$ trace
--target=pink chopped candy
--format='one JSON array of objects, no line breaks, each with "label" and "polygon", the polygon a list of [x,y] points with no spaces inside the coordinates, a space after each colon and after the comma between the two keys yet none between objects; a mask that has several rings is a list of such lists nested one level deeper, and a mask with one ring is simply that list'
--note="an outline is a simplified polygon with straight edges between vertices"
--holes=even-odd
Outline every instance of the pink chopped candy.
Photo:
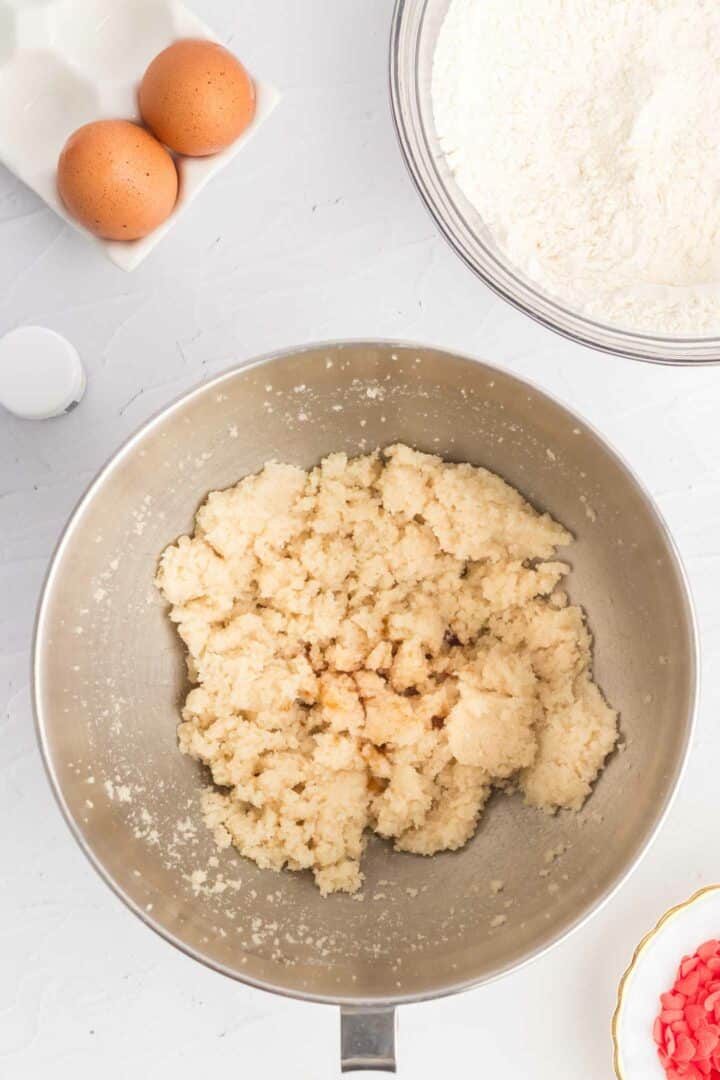
[{"label": "pink chopped candy", "polygon": [[688,1063],[694,1060],[697,1054],[697,1047],[695,1042],[687,1036],[681,1034],[677,1040],[675,1055],[676,1062]]},{"label": "pink chopped candy", "polygon": [[691,1030],[695,1030],[699,1025],[707,1023],[707,1015],[704,1010],[703,1006],[695,1004],[688,1004],[685,1009],[685,1017]]},{"label": "pink chopped candy", "polygon": [[720,939],[712,939],[703,943],[692,956],[682,957],[674,985],[660,997],[660,1010],[654,1022],[652,1034],[657,1047],[659,1060],[665,1071],[668,1080],[720,1080]]},{"label": "pink chopped candy", "polygon": [[676,984],[675,989],[688,997],[694,996],[699,988],[700,982],[698,971],[692,970],[688,975],[680,979]]},{"label": "pink chopped candy", "polygon": [[696,1035],[697,1051],[695,1057],[705,1059],[709,1058],[711,1053],[715,1050],[720,1042],[720,1037],[707,1027],[699,1030]]}]

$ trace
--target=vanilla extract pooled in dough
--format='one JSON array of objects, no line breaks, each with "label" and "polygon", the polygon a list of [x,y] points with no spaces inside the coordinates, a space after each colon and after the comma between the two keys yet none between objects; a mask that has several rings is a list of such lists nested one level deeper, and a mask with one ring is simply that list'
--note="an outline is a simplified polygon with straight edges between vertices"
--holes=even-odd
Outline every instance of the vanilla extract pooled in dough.
[{"label": "vanilla extract pooled in dough", "polygon": [[581,608],[571,605],[559,585],[570,567],[555,558],[557,548],[571,543],[571,535],[548,515],[540,515],[504,480],[481,468],[452,464],[400,445],[356,459],[333,453],[312,471],[273,462],[227,491],[213,492],[198,512],[194,532],[165,551],[156,578],[187,649],[191,682],[179,728],[180,750],[209,766],[216,788],[204,794],[205,818],[221,848],[230,845],[265,869],[311,869],[322,893],[359,890],[362,881],[361,860],[369,829],[393,841],[397,850],[426,855],[462,847],[472,835],[494,786],[517,785],[530,805],[547,812],[581,808],[617,739],[617,718],[591,677],[591,639]]}]

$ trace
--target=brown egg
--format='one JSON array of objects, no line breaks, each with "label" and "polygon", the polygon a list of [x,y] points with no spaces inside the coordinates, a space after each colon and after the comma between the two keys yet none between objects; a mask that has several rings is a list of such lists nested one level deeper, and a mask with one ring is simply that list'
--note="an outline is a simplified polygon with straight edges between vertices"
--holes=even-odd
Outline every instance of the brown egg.
[{"label": "brown egg", "polygon": [[96,236],[111,240],[133,240],[146,236],[164,222],[174,208],[178,193],[178,174],[173,158],[154,137],[138,125],[122,120],[108,120],[86,124],[71,135],[61,153],[58,165],[58,189],[62,200],[71,215]]},{"label": "brown egg", "polygon": [[225,48],[211,41],[187,39],[178,41],[159,54],[150,64],[143,78],[139,92],[139,104],[143,121],[159,140],[178,153],[192,157],[210,155],[228,147],[243,133],[253,119],[256,104],[254,84],[242,64]]}]

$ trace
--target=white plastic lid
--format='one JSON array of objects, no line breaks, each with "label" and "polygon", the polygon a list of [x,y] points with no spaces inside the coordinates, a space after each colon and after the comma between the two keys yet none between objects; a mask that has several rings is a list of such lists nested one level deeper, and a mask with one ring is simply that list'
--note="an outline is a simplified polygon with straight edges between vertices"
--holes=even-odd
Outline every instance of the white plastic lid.
[{"label": "white plastic lid", "polygon": [[82,398],[86,385],[85,371],[75,348],[60,334],[43,327],[27,326],[15,329],[0,339],[0,404],[19,417],[27,419],[47,419],[70,411]]}]

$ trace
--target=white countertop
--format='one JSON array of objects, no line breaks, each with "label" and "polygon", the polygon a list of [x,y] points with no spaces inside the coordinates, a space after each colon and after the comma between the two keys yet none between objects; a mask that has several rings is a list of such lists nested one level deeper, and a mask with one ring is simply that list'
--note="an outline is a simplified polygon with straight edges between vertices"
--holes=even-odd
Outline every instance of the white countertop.
[{"label": "white countertop", "polygon": [[720,802],[711,756],[720,752],[720,369],[668,370],[597,355],[561,340],[504,305],[471,276],[437,234],[406,176],[392,128],[386,89],[390,0],[194,0],[192,5],[247,62],[281,87],[285,100],[266,128],[220,177],[138,271],[126,277],[10,176],[0,170],[0,332],[31,321],[66,334],[80,350],[91,377],[86,400],[70,417],[33,424],[0,415],[0,856],[0,1076],[9,1079],[187,1080],[218,1073],[283,1080],[328,1080],[338,1075],[338,1020],[335,1010],[278,999],[234,984],[175,952],[130,914],[100,881],[76,847],[52,800],[35,745],[29,692],[29,649],[35,606],[47,562],[65,519],[95,470],[140,423],[180,392],[238,360],[313,340],[356,337],[403,338],[474,354],[534,380],[578,409],[610,438],[653,492],[680,546],[694,587],[704,653],[704,682],[698,731],[689,769],[673,811],[653,849],[619,895],[591,924],[532,967],[486,988],[452,999],[404,1009],[400,1020],[401,1075],[409,1080],[491,1075],[546,1080],[610,1080],[609,1022],[617,981],[637,940],[668,905],[720,876],[716,845],[707,843]]}]

